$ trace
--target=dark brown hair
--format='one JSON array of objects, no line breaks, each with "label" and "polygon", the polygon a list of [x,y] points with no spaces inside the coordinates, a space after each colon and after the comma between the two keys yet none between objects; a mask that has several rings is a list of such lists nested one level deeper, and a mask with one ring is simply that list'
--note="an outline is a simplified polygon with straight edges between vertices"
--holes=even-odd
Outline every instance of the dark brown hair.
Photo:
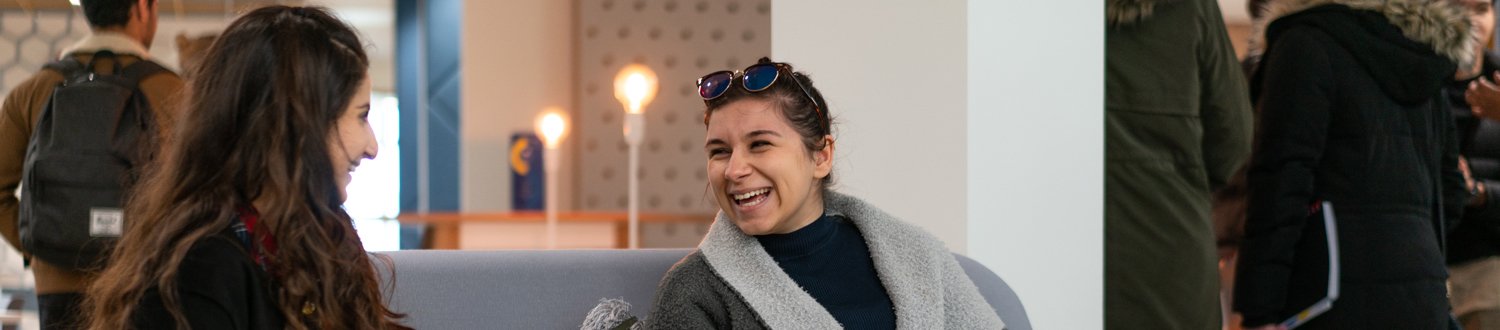
[{"label": "dark brown hair", "polygon": [[156,168],[151,168],[126,207],[126,219],[131,219],[106,268],[88,290],[84,307],[91,329],[125,329],[146,291],[156,288],[180,329],[187,326],[174,280],[187,253],[197,244],[223,232],[239,221],[235,208],[261,200],[255,233],[271,233],[278,250],[266,259],[276,288],[275,301],[289,328],[387,329],[400,327],[393,320],[400,317],[383,303],[379,282],[372,263],[341,204],[340,190],[335,183],[329,143],[337,137],[335,124],[367,77],[368,59],[354,30],[321,8],[270,6],[250,11],[233,22],[209,49],[188,88],[186,109]]},{"label": "dark brown hair", "polygon": [[[137,0],[80,0],[80,6],[82,7],[86,20],[91,27],[100,28],[105,28],[123,26],[129,22],[131,10],[137,6]],[[157,2],[156,0],[148,0],[147,5],[155,7]],[[142,11],[154,9],[155,8],[141,8]]]},{"label": "dark brown hair", "polygon": [[[768,101],[778,108],[788,123],[799,135],[803,145],[810,154],[822,149],[826,146],[823,137],[832,134],[832,115],[828,113],[828,104],[807,74],[791,70],[789,63],[780,72],[776,82],[764,90],[752,93],[741,86],[741,76],[737,73],[726,91],[719,97],[707,101],[703,121],[706,126],[714,112],[726,105],[743,99],[754,99]],[[834,173],[830,172],[820,183],[820,188],[825,191],[832,185]],[[757,64],[777,63],[763,57]],[[814,105],[814,99],[821,108]],[[792,82],[789,78],[798,80]]]}]

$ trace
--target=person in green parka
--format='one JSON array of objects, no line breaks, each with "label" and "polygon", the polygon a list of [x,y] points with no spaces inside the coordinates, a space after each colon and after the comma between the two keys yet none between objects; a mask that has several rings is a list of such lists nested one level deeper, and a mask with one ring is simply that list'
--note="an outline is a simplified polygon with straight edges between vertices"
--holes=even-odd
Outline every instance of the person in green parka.
[{"label": "person in green parka", "polygon": [[1206,0],[1108,0],[1106,4],[1105,140],[1105,324],[1107,329],[1216,329],[1222,327],[1215,239],[1210,213],[1212,192],[1226,183],[1249,155],[1253,118],[1246,83],[1228,37],[1217,2]]}]

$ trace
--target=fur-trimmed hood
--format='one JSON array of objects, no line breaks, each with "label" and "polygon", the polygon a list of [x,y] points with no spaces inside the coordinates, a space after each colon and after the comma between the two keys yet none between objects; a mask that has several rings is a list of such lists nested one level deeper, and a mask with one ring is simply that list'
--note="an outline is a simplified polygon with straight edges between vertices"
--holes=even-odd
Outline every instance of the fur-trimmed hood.
[{"label": "fur-trimmed hood", "polygon": [[1106,0],[1106,15],[1107,25],[1111,27],[1115,27],[1134,24],[1149,18],[1153,13],[1157,5],[1162,5],[1178,1],[1180,0]]},{"label": "fur-trimmed hood", "polygon": [[[1265,46],[1268,25],[1281,18],[1312,8],[1325,5],[1343,5],[1356,10],[1366,10],[1380,13],[1393,25],[1399,28],[1408,39],[1429,45],[1434,52],[1445,57],[1460,67],[1469,67],[1476,58],[1478,41],[1470,36],[1470,24],[1464,11],[1459,7],[1447,1],[1435,0],[1271,0],[1263,7],[1261,19],[1254,22],[1249,48],[1253,50],[1262,50]],[[1132,1],[1128,0],[1109,0],[1114,1]]]}]

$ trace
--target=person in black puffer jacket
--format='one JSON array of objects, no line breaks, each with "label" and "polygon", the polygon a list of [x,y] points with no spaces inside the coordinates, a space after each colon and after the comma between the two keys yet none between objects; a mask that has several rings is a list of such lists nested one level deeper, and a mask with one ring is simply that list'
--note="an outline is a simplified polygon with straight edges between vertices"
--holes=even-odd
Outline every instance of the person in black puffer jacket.
[{"label": "person in black puffer jacket", "polygon": [[1330,310],[1303,325],[1302,329],[1441,329],[1450,325],[1443,247],[1447,224],[1455,222],[1467,197],[1458,164],[1458,145],[1442,87],[1473,60],[1474,44],[1464,12],[1452,1],[1402,0],[1273,0],[1268,7],[1264,57],[1251,81],[1252,97],[1260,117],[1248,172],[1248,210],[1234,296],[1235,309],[1243,313],[1245,328],[1271,328],[1322,298],[1326,294],[1329,268],[1322,222],[1310,208],[1322,201],[1331,202],[1336,213],[1340,247],[1340,295]]}]

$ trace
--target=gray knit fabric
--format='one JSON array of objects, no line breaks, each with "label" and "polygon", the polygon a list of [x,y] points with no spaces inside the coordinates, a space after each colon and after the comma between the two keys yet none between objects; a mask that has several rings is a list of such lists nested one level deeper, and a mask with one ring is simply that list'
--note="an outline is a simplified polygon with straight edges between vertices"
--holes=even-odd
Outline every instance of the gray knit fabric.
[{"label": "gray knit fabric", "polygon": [[715,274],[700,251],[694,251],[673,267],[663,279],[657,291],[653,309],[644,321],[645,329],[765,329],[768,328],[756,313],[736,291]]},{"label": "gray knit fabric", "polygon": [[[614,329],[618,328],[627,322],[631,322],[634,317],[630,312],[631,304],[626,301],[622,298],[601,298],[600,303],[590,311],[581,325],[579,330],[591,330]],[[641,323],[637,322],[631,325],[630,329],[641,329]]]},{"label": "gray knit fabric", "polygon": [[[710,319],[717,313],[727,318],[747,311],[706,311],[690,313],[705,319],[699,320],[674,309],[710,309],[703,306],[747,308],[764,326],[774,329],[829,329],[841,328],[832,315],[782,271],[756,239],[743,233],[721,211],[697,251],[670,270],[658,291],[656,309],[646,321],[652,329],[709,328],[725,328],[726,323]],[[921,229],[906,223],[856,198],[832,192],[825,197],[826,213],[846,216],[859,229],[868,245],[876,270],[894,305],[898,329],[1003,329],[1003,323],[982,297],[975,286],[941,242]],[[725,295],[719,287],[727,287],[735,294]],[[715,300],[739,300],[743,302],[728,302]]]}]

